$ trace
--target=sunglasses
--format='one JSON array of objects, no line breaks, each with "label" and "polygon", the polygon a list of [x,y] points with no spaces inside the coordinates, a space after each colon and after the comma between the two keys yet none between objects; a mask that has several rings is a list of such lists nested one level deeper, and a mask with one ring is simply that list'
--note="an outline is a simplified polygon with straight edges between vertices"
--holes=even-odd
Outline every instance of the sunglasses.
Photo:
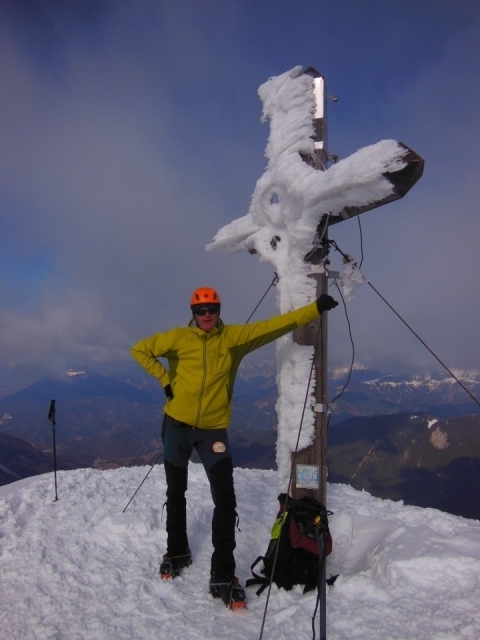
[{"label": "sunglasses", "polygon": [[199,316],[203,316],[208,313],[211,315],[218,314],[220,311],[220,306],[216,304],[207,304],[200,306],[194,306],[193,309],[194,314]]}]

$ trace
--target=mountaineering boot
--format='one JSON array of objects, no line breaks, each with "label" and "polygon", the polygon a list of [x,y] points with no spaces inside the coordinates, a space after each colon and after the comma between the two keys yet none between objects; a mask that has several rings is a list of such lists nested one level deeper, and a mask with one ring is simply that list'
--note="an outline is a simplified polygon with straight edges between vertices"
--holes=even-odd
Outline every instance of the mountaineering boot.
[{"label": "mountaineering boot", "polygon": [[221,599],[228,608],[235,611],[237,610],[246,609],[246,598],[244,589],[240,584],[238,578],[234,577],[231,581],[218,581],[212,576],[209,585],[210,594],[217,599]]},{"label": "mountaineering boot", "polygon": [[159,572],[162,579],[170,579],[179,576],[183,568],[192,564],[191,552],[188,549],[188,552],[182,555],[170,556],[166,554],[163,557]]}]

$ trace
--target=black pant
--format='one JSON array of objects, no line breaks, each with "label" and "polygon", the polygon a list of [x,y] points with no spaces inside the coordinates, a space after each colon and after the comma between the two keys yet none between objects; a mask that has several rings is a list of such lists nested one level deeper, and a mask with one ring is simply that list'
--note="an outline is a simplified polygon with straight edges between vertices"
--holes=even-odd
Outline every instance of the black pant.
[{"label": "black pant", "polygon": [[216,581],[227,581],[233,578],[235,570],[235,562],[233,553],[235,546],[236,499],[234,490],[232,461],[226,429],[197,429],[173,419],[169,416],[165,415],[162,431],[167,487],[167,555],[182,555],[188,551],[188,544],[185,494],[188,482],[188,462],[195,447],[205,468],[210,484],[214,505],[212,524],[212,536],[213,552],[211,562],[211,573]]}]

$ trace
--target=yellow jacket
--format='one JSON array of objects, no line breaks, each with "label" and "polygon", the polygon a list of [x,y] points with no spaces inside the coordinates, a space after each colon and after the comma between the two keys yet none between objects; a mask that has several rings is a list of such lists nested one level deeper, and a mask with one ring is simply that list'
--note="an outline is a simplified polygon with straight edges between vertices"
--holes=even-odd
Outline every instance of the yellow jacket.
[{"label": "yellow jacket", "polygon": [[[137,343],[131,350],[132,356],[153,376],[157,378],[162,386],[171,385],[173,398],[168,400],[164,408],[165,413],[177,420],[201,429],[216,429],[225,428],[229,426],[234,382],[239,365],[246,354],[319,317],[316,302],[298,309],[266,320],[244,325],[224,325],[220,320],[218,326],[207,333],[196,326],[178,327],[166,332],[156,334]],[[158,361],[159,357],[167,358],[169,371]]]}]

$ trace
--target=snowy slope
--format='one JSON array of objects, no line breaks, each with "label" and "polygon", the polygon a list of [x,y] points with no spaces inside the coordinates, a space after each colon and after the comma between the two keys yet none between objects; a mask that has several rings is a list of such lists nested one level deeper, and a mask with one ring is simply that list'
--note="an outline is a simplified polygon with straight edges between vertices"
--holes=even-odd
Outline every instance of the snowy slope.
[{"label": "snowy slope", "polygon": [[[253,588],[248,593],[248,611],[234,614],[206,593],[209,570],[211,499],[203,468],[191,463],[188,495],[189,532],[194,564],[173,582],[158,579],[158,562],[165,548],[166,535],[161,511],[165,493],[164,466],[156,466],[124,515],[123,509],[149,468],[140,467],[101,471],[86,469],[58,473],[58,502],[54,501],[53,474],[46,474],[0,487],[0,637],[10,639],[116,639],[258,639],[266,600],[266,592],[257,598]],[[332,640],[372,639],[431,640],[476,639],[480,637],[480,523],[428,509],[421,509],[378,499],[344,485],[330,485],[329,494],[334,551],[328,562],[328,574],[341,573],[327,597],[327,637]],[[237,574],[243,583],[250,575],[249,565],[265,550],[277,506],[277,473],[272,471],[234,469],[241,529],[237,536]],[[272,587],[263,638],[271,640],[311,639],[311,622],[316,594],[303,595],[300,586],[290,593]]]}]

